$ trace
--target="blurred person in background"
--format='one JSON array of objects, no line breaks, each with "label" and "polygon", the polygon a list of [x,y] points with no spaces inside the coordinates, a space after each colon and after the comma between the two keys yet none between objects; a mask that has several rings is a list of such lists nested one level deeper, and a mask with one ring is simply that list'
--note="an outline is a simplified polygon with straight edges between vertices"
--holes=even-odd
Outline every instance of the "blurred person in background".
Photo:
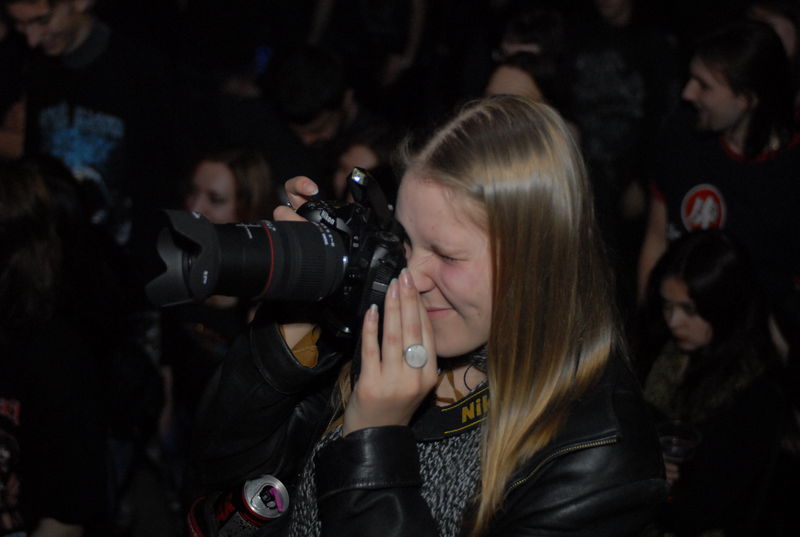
[{"label": "blurred person in background", "polygon": [[[80,199],[78,184],[59,162],[47,159],[29,159],[0,167],[0,301],[3,305],[0,315],[0,434],[12,456],[2,461],[0,505],[0,535],[71,536],[108,534],[114,499],[106,493],[110,482],[106,444],[112,424],[118,430],[126,429],[131,408],[144,409],[150,403],[130,386],[140,380],[130,374],[123,384],[115,384],[115,365],[122,360],[120,350],[125,341],[125,306],[117,274],[109,260],[102,236],[90,227]],[[8,494],[16,490],[16,501],[11,505]],[[134,397],[135,404],[124,399]]]},{"label": "blurred person in background", "polygon": [[767,309],[746,255],[723,231],[711,230],[691,232],[672,243],[651,274],[636,358],[642,375],[645,399],[651,404],[662,435],[667,479],[671,486],[671,499],[662,512],[659,529],[681,537],[717,535],[766,535],[764,514],[775,474],[781,431],[789,408],[775,379],[781,365],[769,334]]},{"label": "blurred person in background", "polygon": [[172,131],[173,94],[167,65],[156,52],[117,33],[93,15],[94,0],[2,0],[11,27],[23,35],[32,52],[30,68],[24,81],[26,101],[25,155],[47,154],[61,160],[77,179],[94,184],[98,201],[93,217],[119,245],[127,245],[134,234],[133,223],[140,225],[149,209],[164,206],[176,192]]},{"label": "blurred person in background", "polygon": [[800,241],[797,202],[800,197],[800,142],[794,117],[793,90],[790,64],[778,35],[767,24],[744,20],[716,29],[699,41],[690,64],[690,77],[681,94],[692,110],[680,110],[660,134],[658,147],[648,167],[651,184],[651,197],[647,227],[640,254],[638,272],[640,298],[643,294],[650,271],[671,241],[693,230],[716,228],[727,231],[751,256],[759,285],[764,289],[776,326],[789,343],[797,346],[800,332]]}]

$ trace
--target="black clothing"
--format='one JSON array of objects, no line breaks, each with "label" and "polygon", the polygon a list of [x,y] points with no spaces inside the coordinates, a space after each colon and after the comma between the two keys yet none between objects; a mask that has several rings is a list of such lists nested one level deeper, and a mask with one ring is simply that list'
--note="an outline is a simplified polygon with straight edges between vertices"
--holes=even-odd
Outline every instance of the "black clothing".
[{"label": "black clothing", "polygon": [[27,84],[28,106],[25,149],[27,155],[46,154],[60,159],[78,179],[95,186],[97,200],[93,218],[120,244],[127,244],[131,235],[131,218],[138,219],[140,212],[171,205],[176,174],[173,163],[172,87],[166,66],[155,53],[148,53],[147,48],[133,43],[114,33],[100,21],[94,21],[89,37],[72,52],[56,59],[34,54]]},{"label": "black clothing", "polygon": [[614,27],[602,21],[576,27],[567,42],[573,44],[567,60],[566,89],[568,103],[559,110],[576,123],[592,186],[598,222],[616,272],[619,301],[624,311],[633,310],[635,268],[644,229],[644,220],[623,215],[621,208],[626,189],[640,180],[655,133],[665,117],[678,101],[679,91],[675,54],[665,33],[655,28],[633,22],[623,27]]},{"label": "black clothing", "polygon": [[191,434],[199,402],[206,385],[216,369],[226,356],[233,341],[247,326],[248,304],[242,300],[230,307],[220,308],[202,304],[189,304],[163,309],[162,316],[161,364],[170,368],[170,390],[171,398],[167,407],[169,414],[169,426],[162,431],[162,454],[171,472],[174,487],[179,491],[183,483],[183,476],[190,449]]},{"label": "black clothing", "polygon": [[98,362],[91,346],[80,335],[80,330],[71,322],[61,316],[50,321],[28,326],[14,332],[13,341],[0,342],[0,535],[12,534],[16,531],[33,531],[42,518],[51,517],[63,523],[82,525],[90,536],[106,516],[105,434]]},{"label": "black clothing", "polygon": [[[620,358],[612,359],[601,381],[578,401],[558,437],[520,470],[513,481],[505,507],[496,517],[491,535],[616,535],[634,533],[648,520],[666,494],[659,446],[634,379]],[[298,476],[311,449],[328,424],[331,415],[330,394],[342,356],[324,335],[318,344],[320,351],[319,363],[311,369],[298,363],[280,336],[277,326],[256,318],[248,338],[240,338],[212,386],[196,442],[196,476],[201,490],[223,489],[266,472],[277,476],[287,485],[291,498],[295,494]],[[436,535],[435,522],[420,494],[421,480],[415,442],[440,441],[452,427],[441,426],[442,407],[430,407],[414,419],[410,427],[367,428],[331,442],[316,459],[318,494],[323,535],[359,534],[366,528],[378,535]],[[284,534],[285,518],[269,522],[262,530],[264,535]],[[479,425],[481,420],[473,415],[467,425]]]},{"label": "black clothing", "polygon": [[619,193],[631,180],[635,179],[645,161],[643,150],[651,141],[648,135],[656,132],[662,121],[678,102],[679,89],[675,53],[666,34],[656,29],[634,23],[620,28],[598,22],[578,28],[572,34],[570,41],[576,43],[570,55],[568,76],[569,80],[570,103],[565,113],[578,124],[587,161],[591,170],[594,184],[601,189],[601,194]]},{"label": "black clothing", "polygon": [[[763,516],[768,491],[773,479],[780,441],[781,422],[785,414],[785,403],[776,384],[764,370],[763,357],[727,356],[728,361],[737,361],[736,368],[726,376],[707,373],[709,378],[695,385],[688,380],[697,361],[710,358],[699,355],[688,357],[669,343],[658,357],[645,383],[645,397],[652,406],[657,422],[679,420],[694,427],[699,434],[699,443],[680,464],[680,477],[671,490],[672,501],[666,505],[660,519],[663,528],[682,537],[691,537],[706,531],[723,529],[726,536],[764,535]],[[680,372],[688,361],[688,371],[683,377]]]},{"label": "black clothing", "polygon": [[[666,204],[668,222],[667,239],[673,240],[688,232],[700,229],[718,228],[726,231],[743,247],[750,257],[758,280],[770,302],[779,323],[800,323],[798,308],[800,289],[800,214],[797,210],[800,192],[800,135],[796,135],[788,146],[778,151],[766,152],[754,159],[747,160],[733,152],[721,136],[697,132],[688,122],[689,118],[677,116],[662,133],[661,146],[650,169],[653,196]],[[786,337],[795,338],[798,324],[783,326]]]}]

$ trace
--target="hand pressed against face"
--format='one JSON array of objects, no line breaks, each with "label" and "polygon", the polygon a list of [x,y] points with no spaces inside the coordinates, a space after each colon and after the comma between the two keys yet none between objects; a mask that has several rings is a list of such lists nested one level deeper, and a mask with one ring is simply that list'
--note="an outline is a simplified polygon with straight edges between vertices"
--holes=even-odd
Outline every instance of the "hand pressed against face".
[{"label": "hand pressed against face", "polygon": [[25,36],[28,44],[32,48],[40,48],[44,54],[51,56],[59,56],[73,51],[81,44],[88,34],[92,21],[85,15],[90,3],[84,0],[67,0],[58,2],[54,0],[36,0],[32,2],[24,1],[12,2],[6,5],[7,12],[17,30]]},{"label": "hand pressed against face", "polygon": [[690,64],[690,78],[683,90],[682,97],[693,105],[698,112],[697,125],[698,129],[730,134],[745,127],[749,117],[750,105],[749,99],[744,95],[736,94],[730,86],[725,76],[720,69],[707,64],[700,57],[695,57]]},{"label": "hand pressed against face", "polygon": [[660,291],[663,302],[663,313],[665,321],[678,347],[685,351],[695,351],[710,344],[713,338],[713,330],[711,324],[698,314],[694,301],[688,295],[688,288],[685,282],[675,277],[665,277],[661,284]]},{"label": "hand pressed against face", "polygon": [[187,209],[201,214],[213,223],[218,224],[239,222],[236,204],[236,189],[235,180],[232,172],[224,163],[209,161],[202,161],[197,167],[192,178],[191,189],[190,193],[186,200]]},{"label": "hand pressed against face", "polygon": [[399,189],[396,216],[405,229],[407,235],[406,254],[408,267],[432,324],[437,354],[442,357],[453,357],[469,352],[488,341],[491,323],[492,295],[492,260],[488,233],[474,221],[474,215],[470,210],[477,211],[464,196],[448,190],[436,183],[424,180],[412,174],[406,174]]}]

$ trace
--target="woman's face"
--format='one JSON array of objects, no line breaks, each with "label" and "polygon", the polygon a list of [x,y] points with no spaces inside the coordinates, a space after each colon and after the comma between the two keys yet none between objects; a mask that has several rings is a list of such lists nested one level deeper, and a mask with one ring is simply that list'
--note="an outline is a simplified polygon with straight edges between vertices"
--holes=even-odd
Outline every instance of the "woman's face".
[{"label": "woman's face", "polygon": [[523,96],[538,102],[543,102],[544,98],[539,87],[534,79],[520,68],[504,65],[497,67],[490,77],[489,81],[485,90],[485,95],[489,96],[501,94],[507,94]]},{"label": "woman's face", "polygon": [[451,192],[436,183],[423,180],[409,172],[404,178],[399,189],[396,216],[405,229],[407,236],[406,253],[408,268],[420,293],[433,327],[438,355],[442,357],[459,356],[488,342],[491,323],[492,293],[492,262],[488,233],[473,221],[469,203],[462,195]]},{"label": "woman's face", "polygon": [[673,338],[679,348],[685,351],[694,351],[704,347],[711,343],[713,336],[713,330],[711,324],[698,314],[694,301],[689,297],[687,285],[684,281],[675,277],[667,276],[661,283],[660,292],[662,299],[664,319],[671,332]]},{"label": "woman's face", "polygon": [[236,203],[235,180],[231,170],[224,163],[208,161],[202,161],[197,167],[192,178],[190,193],[186,200],[186,206],[188,210],[200,213],[213,223],[218,224],[238,222]]}]

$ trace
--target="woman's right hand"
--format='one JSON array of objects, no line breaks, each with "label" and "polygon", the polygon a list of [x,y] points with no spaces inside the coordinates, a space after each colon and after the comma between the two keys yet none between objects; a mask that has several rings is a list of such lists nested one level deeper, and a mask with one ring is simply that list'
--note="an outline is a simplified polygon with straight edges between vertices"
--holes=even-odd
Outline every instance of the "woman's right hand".
[{"label": "woman's right hand", "polygon": [[[295,210],[308,201],[312,197],[318,193],[318,187],[310,178],[303,176],[298,176],[288,180],[285,184],[285,190],[291,206],[284,205],[280,205],[274,210],[273,215],[275,221],[306,221],[306,219],[298,215]],[[303,339],[315,326],[310,323],[289,323],[282,325],[282,330],[285,342],[290,349]]]},{"label": "woman's right hand", "polygon": [[310,178],[303,176],[297,176],[285,182],[284,186],[290,205],[280,205],[274,210],[273,215],[275,221],[306,221],[301,216],[297,215],[295,211],[319,192],[317,185]]},{"label": "woman's right hand", "polygon": [[[389,287],[384,304],[382,341],[378,339],[379,314],[376,306],[371,307],[364,318],[361,343],[361,372],[345,409],[342,435],[364,428],[397,425],[408,425],[412,416],[422,402],[434,388],[438,379],[436,352],[433,328],[409,270],[403,269],[398,279],[393,280]],[[428,360],[419,368],[415,368],[405,361],[404,350],[417,343],[424,347]]]},{"label": "woman's right hand", "polygon": [[676,482],[680,479],[680,468],[678,464],[670,462],[664,461],[665,468],[666,480],[670,486],[674,486]]}]

